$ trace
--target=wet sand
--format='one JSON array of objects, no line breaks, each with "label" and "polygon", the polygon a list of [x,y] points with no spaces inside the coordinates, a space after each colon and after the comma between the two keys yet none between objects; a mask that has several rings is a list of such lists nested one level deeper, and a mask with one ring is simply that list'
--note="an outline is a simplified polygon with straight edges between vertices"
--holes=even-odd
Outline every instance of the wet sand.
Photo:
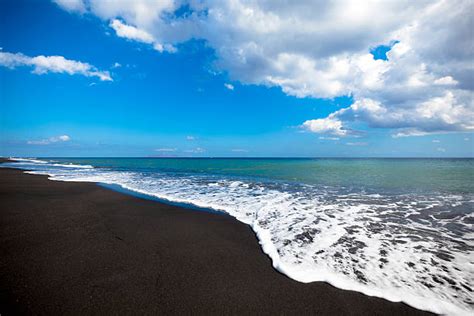
[{"label": "wet sand", "polygon": [[273,269],[269,258],[263,253],[251,228],[226,215],[196,211],[143,199],[116,192],[91,183],[80,183],[49,181],[46,176],[30,175],[14,169],[0,169],[0,315],[27,314],[158,314],[265,314],[378,315],[419,315],[424,313],[401,303],[393,303],[379,298],[369,297],[356,292],[340,290],[328,284],[319,282],[304,284],[292,280]]}]

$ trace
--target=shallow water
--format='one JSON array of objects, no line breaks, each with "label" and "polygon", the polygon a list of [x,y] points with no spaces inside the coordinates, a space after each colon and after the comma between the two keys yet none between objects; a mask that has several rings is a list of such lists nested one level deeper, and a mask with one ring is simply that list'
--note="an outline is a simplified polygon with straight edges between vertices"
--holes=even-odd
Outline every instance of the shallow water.
[{"label": "shallow water", "polygon": [[471,314],[474,310],[473,288],[474,272],[474,159],[157,159],[107,158],[93,159],[49,158],[23,160],[2,165],[33,170],[34,173],[48,174],[53,180],[98,182],[117,185],[130,190],[162,199],[223,211],[252,226],[258,237],[264,251],[272,258],[274,267],[290,277],[301,282],[326,281],[340,288],[353,290],[395,301],[403,301],[417,308],[448,314]]}]

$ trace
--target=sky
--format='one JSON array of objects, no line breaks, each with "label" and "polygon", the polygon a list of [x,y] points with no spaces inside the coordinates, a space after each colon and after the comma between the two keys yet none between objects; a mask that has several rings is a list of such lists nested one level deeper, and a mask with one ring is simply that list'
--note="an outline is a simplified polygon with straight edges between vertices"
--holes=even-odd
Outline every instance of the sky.
[{"label": "sky", "polygon": [[0,155],[32,157],[98,157],[102,156],[181,157],[474,157],[474,27],[473,22],[474,2],[470,1],[309,1],[231,0],[227,1],[67,0],[46,1],[0,0]]}]

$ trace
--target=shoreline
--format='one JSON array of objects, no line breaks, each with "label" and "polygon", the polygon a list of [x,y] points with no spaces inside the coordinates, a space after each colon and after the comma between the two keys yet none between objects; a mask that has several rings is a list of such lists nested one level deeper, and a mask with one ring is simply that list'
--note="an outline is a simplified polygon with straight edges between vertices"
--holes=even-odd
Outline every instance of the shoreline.
[{"label": "shoreline", "polygon": [[413,315],[430,314],[401,303],[396,303],[350,291],[341,290],[323,282],[301,283],[294,281],[273,269],[269,258],[263,253],[252,229],[229,215],[203,212],[129,195],[91,183],[49,181],[46,176],[25,174],[23,170],[2,168],[0,182],[3,209],[0,219],[0,278],[2,287],[0,291],[1,313],[117,313],[227,313],[292,314],[296,313]]}]

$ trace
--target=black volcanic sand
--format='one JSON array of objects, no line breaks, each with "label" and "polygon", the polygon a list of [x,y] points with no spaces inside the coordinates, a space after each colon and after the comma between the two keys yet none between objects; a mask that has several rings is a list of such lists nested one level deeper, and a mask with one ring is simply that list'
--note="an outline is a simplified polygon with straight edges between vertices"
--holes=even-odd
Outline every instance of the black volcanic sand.
[{"label": "black volcanic sand", "polygon": [[155,314],[159,313],[174,314],[289,314],[416,315],[425,313],[400,303],[395,303],[354,292],[341,290],[321,282],[305,284],[294,281],[274,270],[268,257],[263,253],[251,228],[229,216],[191,210],[142,199],[109,190],[95,184],[49,181],[46,176],[30,175],[14,169],[0,169],[0,315],[21,314]]}]

